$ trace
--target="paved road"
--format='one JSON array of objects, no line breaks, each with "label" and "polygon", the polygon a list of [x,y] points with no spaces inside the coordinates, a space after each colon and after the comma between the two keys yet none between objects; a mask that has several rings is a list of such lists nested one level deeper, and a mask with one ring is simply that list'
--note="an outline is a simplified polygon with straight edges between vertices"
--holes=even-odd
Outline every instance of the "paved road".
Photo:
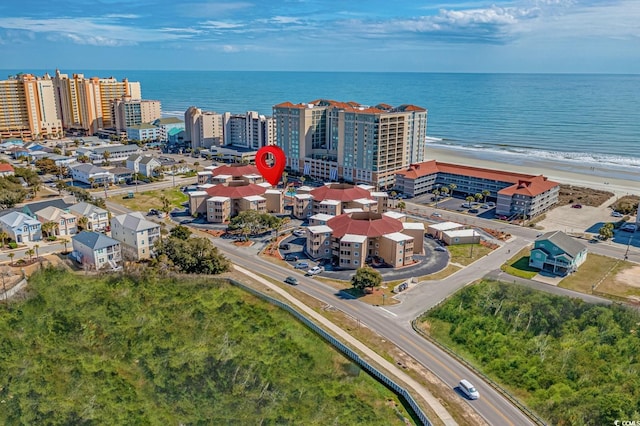
[{"label": "paved road", "polygon": [[[421,285],[405,295],[406,300],[400,305],[381,307],[372,306],[348,297],[322,282],[306,277],[298,277],[300,284],[297,288],[329,305],[333,306],[351,316],[397,346],[433,372],[453,389],[462,377],[467,378],[477,386],[482,396],[479,400],[467,402],[492,425],[522,425],[533,424],[530,420],[501,395],[487,385],[478,377],[438,348],[415,333],[410,324],[416,312],[421,312],[438,300],[430,299],[428,293],[439,286],[430,286],[426,292]],[[236,247],[224,240],[218,239],[216,243],[232,262],[250,269],[255,272],[280,280],[291,274],[291,270],[271,263],[263,259],[253,257],[247,258],[245,250]],[[452,278],[447,282],[454,284],[453,288],[441,288],[442,297],[453,292],[467,283],[476,277],[467,277],[466,271],[473,268],[461,270],[466,274],[456,274],[457,278]],[[495,261],[499,267],[501,257],[495,255]],[[477,264],[476,268],[481,269],[481,265]],[[405,306],[408,313],[404,313]]]}]

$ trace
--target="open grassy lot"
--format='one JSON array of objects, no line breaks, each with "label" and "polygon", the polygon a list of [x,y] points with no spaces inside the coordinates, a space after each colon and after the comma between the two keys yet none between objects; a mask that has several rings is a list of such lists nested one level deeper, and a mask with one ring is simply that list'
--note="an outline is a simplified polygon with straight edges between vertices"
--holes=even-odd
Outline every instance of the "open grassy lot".
[{"label": "open grassy lot", "polygon": [[626,261],[605,256],[589,253],[586,261],[578,268],[577,272],[565,278],[560,282],[559,286],[586,293],[591,293],[595,289],[601,293],[605,293],[620,297],[636,296],[640,296],[640,288],[628,286],[623,283],[616,280],[616,276],[622,272],[633,267],[635,265]]},{"label": "open grassy lot", "polygon": [[505,272],[511,275],[522,278],[529,279],[533,278],[534,276],[538,274],[539,270],[534,268],[529,268],[529,263],[530,249],[525,248],[509,260],[506,264],[502,265],[501,269]]},{"label": "open grassy lot", "polygon": [[9,350],[0,350],[0,398],[3,402],[0,417],[1,424],[205,424],[326,424],[328,418],[334,424],[404,424],[405,413],[395,395],[365,373],[288,314],[220,280],[194,277],[159,278],[152,274],[145,274],[145,278],[122,275],[96,276],[75,275],[55,268],[34,274],[30,282],[33,296],[24,301],[0,306],[0,344]]},{"label": "open grassy lot", "polygon": [[189,197],[181,191],[179,187],[170,188],[146,191],[134,193],[134,198],[130,199],[126,198],[126,195],[118,195],[109,197],[109,200],[123,205],[132,210],[146,212],[151,208],[160,209],[163,207],[162,198],[163,196],[167,198],[171,207],[181,208],[183,203],[188,201]]},{"label": "open grassy lot", "polygon": [[451,262],[465,266],[470,264],[491,252],[493,250],[480,244],[462,244],[458,245],[446,246],[451,256]]},{"label": "open grassy lot", "polygon": [[598,207],[615,195],[611,192],[590,188],[561,184],[560,187],[558,202],[557,206],[567,205],[577,203],[588,206]]}]

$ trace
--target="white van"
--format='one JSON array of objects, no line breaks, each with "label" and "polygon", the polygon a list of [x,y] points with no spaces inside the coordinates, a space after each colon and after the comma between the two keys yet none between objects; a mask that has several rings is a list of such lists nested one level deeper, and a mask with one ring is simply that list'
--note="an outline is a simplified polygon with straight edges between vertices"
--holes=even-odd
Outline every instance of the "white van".
[{"label": "white van", "polygon": [[476,389],[470,382],[465,379],[464,379],[460,381],[459,386],[460,390],[470,399],[474,400],[479,398],[479,393]]}]

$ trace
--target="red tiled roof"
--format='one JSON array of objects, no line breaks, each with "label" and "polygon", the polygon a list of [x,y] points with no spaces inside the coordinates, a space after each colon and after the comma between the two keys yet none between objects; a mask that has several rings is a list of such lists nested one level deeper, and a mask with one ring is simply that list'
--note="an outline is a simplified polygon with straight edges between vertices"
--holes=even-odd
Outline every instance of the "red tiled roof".
[{"label": "red tiled roof", "polygon": [[0,172],[14,172],[14,169],[12,165],[7,163],[0,163]]},{"label": "red tiled roof", "polygon": [[545,177],[540,175],[528,180],[521,180],[517,183],[511,186],[498,191],[498,194],[509,195],[520,194],[530,196],[535,196],[545,192],[560,184],[547,180]]},{"label": "red tiled roof", "polygon": [[235,164],[233,165],[223,165],[216,168],[212,170],[212,176],[226,175],[230,175],[234,177],[239,177],[254,174],[260,174],[256,166],[253,165]]},{"label": "red tiled roof", "polygon": [[556,182],[550,181],[545,177],[539,174],[538,176],[506,171],[481,168],[477,167],[452,164],[448,163],[441,163],[434,160],[410,165],[408,170],[400,171],[396,173],[410,179],[415,179],[440,172],[490,180],[513,184],[514,185],[503,189],[498,193],[509,195],[515,194],[536,195],[546,191],[560,184]]},{"label": "red tiled roof", "polygon": [[348,202],[363,198],[371,199],[370,193],[366,190],[356,186],[347,184],[330,184],[311,190],[310,193],[315,201],[330,200],[335,200],[343,202]]},{"label": "red tiled roof", "polygon": [[374,238],[384,235],[402,231],[404,226],[400,221],[378,213],[362,212],[354,212],[340,215],[327,221],[327,225],[334,231],[332,233],[333,237],[341,238],[346,234],[361,235]]},{"label": "red tiled roof", "polygon": [[285,102],[275,105],[275,107],[286,108],[295,108],[304,109],[310,104],[317,106],[329,106],[341,109],[348,112],[353,112],[361,114],[376,114],[400,112],[427,111],[424,108],[413,105],[402,105],[396,108],[394,108],[389,105],[383,103],[373,107],[369,106],[365,106],[353,101],[343,102],[326,99],[317,99],[307,103],[292,104],[291,102]]},{"label": "red tiled roof", "polygon": [[243,184],[234,184],[230,185],[226,184],[218,184],[205,190],[211,196],[217,196],[228,197],[233,199],[237,199],[249,196],[262,195],[266,192],[266,188],[262,186],[243,182]]}]

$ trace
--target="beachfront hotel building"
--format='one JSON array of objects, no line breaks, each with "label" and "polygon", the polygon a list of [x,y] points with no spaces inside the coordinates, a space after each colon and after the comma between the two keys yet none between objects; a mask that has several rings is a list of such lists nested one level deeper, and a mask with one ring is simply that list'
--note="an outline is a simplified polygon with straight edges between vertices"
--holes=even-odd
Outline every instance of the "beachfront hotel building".
[{"label": "beachfront hotel building", "polygon": [[347,184],[343,183],[328,183],[318,188],[304,187],[296,188],[296,194],[292,196],[293,210],[293,216],[299,219],[306,219],[319,214],[337,216],[347,212],[366,212],[385,213],[388,209],[388,193],[379,191],[372,191],[373,186]]},{"label": "beachfront hotel building", "polygon": [[212,147],[231,146],[256,150],[264,146],[273,145],[275,140],[274,133],[274,119],[250,110],[244,114],[234,114],[227,112],[221,114],[209,111],[203,111],[193,105],[185,111],[185,140],[189,142],[192,149],[208,149]]},{"label": "beachfront hotel building", "polygon": [[[370,262],[398,267],[414,264],[413,256],[422,252],[422,244],[424,236],[424,225],[420,224],[403,222],[388,215],[372,212],[353,212],[342,214],[327,220],[325,225],[316,225],[307,227],[306,252],[312,259],[331,259],[339,267],[343,269],[356,269],[365,265]],[[416,249],[416,242],[419,243]]]},{"label": "beachfront hotel building", "polygon": [[291,171],[325,181],[341,181],[370,184],[378,188],[390,188],[394,186],[397,171],[407,168],[409,164],[425,161],[425,140],[427,124],[427,109],[412,105],[394,107],[384,104],[367,106],[356,103],[320,99],[307,103],[294,104],[288,101],[273,106],[275,125],[276,144],[283,149],[287,158],[287,166]]},{"label": "beachfront hotel building", "polygon": [[161,118],[161,102],[156,100],[151,100],[133,99],[130,97],[124,97],[120,99],[115,99],[112,103],[114,122],[114,126],[117,132],[126,132],[127,128],[143,124],[144,123],[149,123]]},{"label": "beachfront hotel building", "polygon": [[134,100],[141,99],[141,87],[139,82],[130,82],[125,78],[121,82],[112,77],[106,78],[93,77],[87,78],[82,74],[74,74],[70,76],[57,70],[53,79],[56,90],[56,95],[60,110],[63,127],[67,129],[73,129],[91,135],[102,129],[116,127],[116,121],[112,102],[125,98]]},{"label": "beachfront hotel building", "polygon": [[490,192],[488,198],[496,200],[496,214],[508,216],[521,215],[532,217],[536,216],[550,208],[558,202],[559,188],[559,183],[551,181],[542,175],[532,175],[438,162],[433,159],[422,163],[412,164],[405,170],[397,172],[395,189],[413,197],[430,192],[453,184],[457,185],[454,191],[458,195],[472,196],[485,190]]},{"label": "beachfront hotel building", "polygon": [[0,139],[19,138],[28,141],[43,139],[56,139],[63,136],[63,130],[61,116],[56,99],[56,93],[53,80],[50,76],[36,77],[30,74],[20,74],[0,82]]},{"label": "beachfront hotel building", "polygon": [[261,115],[254,111],[249,111],[244,114],[232,114],[226,111],[223,115],[223,135],[224,145],[229,145],[256,150],[264,146],[273,145],[275,141],[274,134],[274,121],[272,117]]}]

